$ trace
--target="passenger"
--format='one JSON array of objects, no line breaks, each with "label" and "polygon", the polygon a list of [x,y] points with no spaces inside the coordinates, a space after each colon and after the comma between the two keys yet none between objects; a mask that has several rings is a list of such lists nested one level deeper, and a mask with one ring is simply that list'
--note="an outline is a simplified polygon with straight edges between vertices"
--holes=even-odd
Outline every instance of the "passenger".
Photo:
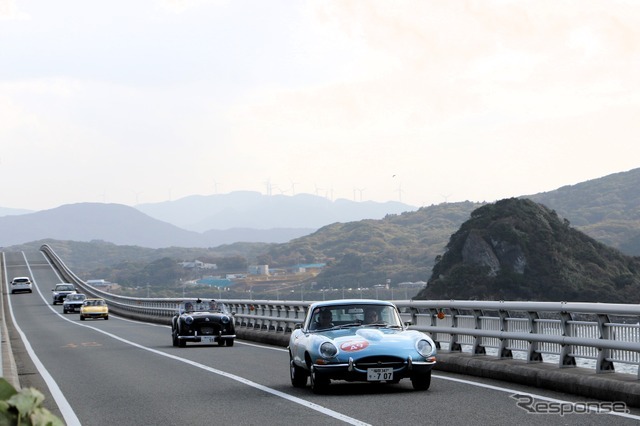
[{"label": "passenger", "polygon": [[379,322],[379,318],[378,311],[375,309],[370,308],[366,310],[365,309],[364,323],[367,324],[372,324],[377,323]]},{"label": "passenger", "polygon": [[214,300],[213,300],[209,302],[209,310],[212,311],[217,311],[219,309],[218,306],[217,302]]},{"label": "passenger", "polygon": [[184,306],[185,312],[192,312],[193,310],[193,304],[190,302],[186,302]]}]

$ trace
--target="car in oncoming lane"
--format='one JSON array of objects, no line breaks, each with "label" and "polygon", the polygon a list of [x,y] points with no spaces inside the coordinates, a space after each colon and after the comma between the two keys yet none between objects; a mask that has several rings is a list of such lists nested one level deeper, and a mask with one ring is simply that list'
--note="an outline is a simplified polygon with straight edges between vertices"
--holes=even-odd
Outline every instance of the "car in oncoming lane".
[{"label": "car in oncoming lane", "polygon": [[339,380],[384,383],[397,383],[404,378],[409,378],[415,390],[427,390],[430,386],[432,369],[436,363],[436,345],[428,335],[416,330],[410,330],[403,322],[395,305],[390,302],[376,300],[354,299],[317,302],[310,305],[303,323],[292,331],[288,345],[291,383],[295,387],[305,387],[309,378],[312,392],[325,394],[332,380]]},{"label": "car in oncoming lane", "polygon": [[235,337],[235,326],[233,313],[230,312],[226,304],[213,300],[205,301],[199,299],[184,301],[178,305],[178,310],[171,320],[172,332],[172,346],[185,347],[187,342],[211,344],[216,343],[220,346],[233,346]]},{"label": "car in oncoming lane", "polygon": [[105,300],[101,298],[87,298],[83,303],[80,309],[80,320],[84,321],[84,320],[88,318],[109,320],[109,311],[108,306]]},{"label": "car in oncoming lane", "polygon": [[58,303],[63,303],[67,295],[77,293],[74,285],[70,283],[60,283],[55,285],[56,286],[52,289],[53,295],[53,299],[52,304],[55,305]]},{"label": "car in oncoming lane", "polygon": [[32,293],[32,283],[30,277],[24,276],[14,277],[10,284],[11,294],[19,292],[25,292]]},{"label": "car in oncoming lane", "polygon": [[79,312],[86,298],[86,294],[77,293],[73,294],[70,294],[65,297],[63,304],[63,313],[65,314],[71,312]]}]

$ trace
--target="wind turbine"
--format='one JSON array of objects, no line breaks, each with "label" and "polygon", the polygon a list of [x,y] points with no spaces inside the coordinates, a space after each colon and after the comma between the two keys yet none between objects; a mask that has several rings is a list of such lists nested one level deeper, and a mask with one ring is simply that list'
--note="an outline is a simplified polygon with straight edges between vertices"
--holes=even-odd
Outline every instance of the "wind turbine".
[{"label": "wind turbine", "polygon": [[295,185],[299,183],[297,182],[293,182],[291,179],[291,188],[292,196],[296,195],[295,194]]},{"label": "wind turbine", "polygon": [[266,192],[268,196],[271,196],[272,192],[272,186],[270,180],[270,178],[269,178],[264,182],[266,186]]}]

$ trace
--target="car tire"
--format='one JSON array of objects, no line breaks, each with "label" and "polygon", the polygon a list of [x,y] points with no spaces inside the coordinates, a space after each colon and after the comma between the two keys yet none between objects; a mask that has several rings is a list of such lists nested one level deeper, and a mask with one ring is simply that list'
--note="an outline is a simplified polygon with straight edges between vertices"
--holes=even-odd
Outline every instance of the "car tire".
[{"label": "car tire", "polygon": [[217,343],[218,343],[218,346],[224,346],[225,344],[225,340],[223,339],[219,339]]},{"label": "car tire", "polygon": [[177,337],[177,332],[174,330],[172,330],[172,343],[173,347],[178,347],[179,345],[179,340]]},{"label": "car tire", "polygon": [[414,390],[425,391],[429,389],[431,381],[431,370],[427,373],[423,373],[419,375],[412,376],[411,380]]},{"label": "car tire", "polygon": [[296,365],[290,355],[290,375],[292,387],[301,388],[306,387],[308,374],[304,369]]},{"label": "car tire", "polygon": [[314,393],[319,394],[323,394],[327,392],[330,383],[330,379],[322,374],[312,367],[310,375],[311,388]]},{"label": "car tire", "polygon": [[109,316],[108,315],[104,317],[105,320],[109,320]]},{"label": "car tire", "polygon": [[229,339],[227,340],[226,341],[226,346],[230,347],[234,346],[234,341],[233,339]]},{"label": "car tire", "polygon": [[80,316],[80,320],[83,321],[85,320],[85,317],[81,315]]}]

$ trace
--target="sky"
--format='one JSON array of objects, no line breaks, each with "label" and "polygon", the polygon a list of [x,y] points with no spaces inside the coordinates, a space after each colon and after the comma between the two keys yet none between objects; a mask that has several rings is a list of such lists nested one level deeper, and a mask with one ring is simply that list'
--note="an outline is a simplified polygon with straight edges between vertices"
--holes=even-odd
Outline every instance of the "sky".
[{"label": "sky", "polygon": [[630,0],[484,0],[480,1],[402,0],[114,0],[106,2],[79,0],[0,0],[0,207],[41,211],[72,203],[101,202],[131,205],[162,202],[190,196],[253,190],[268,195],[314,194],[332,199],[400,201],[417,207],[456,201],[487,202],[548,191],[640,167],[640,1]]}]

